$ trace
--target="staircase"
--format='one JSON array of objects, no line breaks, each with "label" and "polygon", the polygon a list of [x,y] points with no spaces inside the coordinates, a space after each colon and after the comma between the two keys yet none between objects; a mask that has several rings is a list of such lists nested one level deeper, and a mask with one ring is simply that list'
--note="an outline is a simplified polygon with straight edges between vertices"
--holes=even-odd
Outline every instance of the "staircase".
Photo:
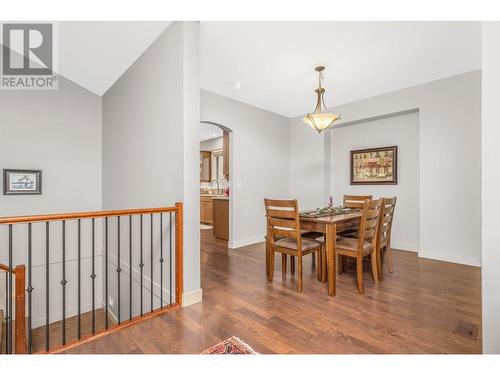
[{"label": "staircase", "polygon": [[[145,320],[174,310],[182,306],[183,276],[183,204],[178,202],[174,206],[164,207],[9,217],[0,217],[0,225],[8,228],[8,241],[5,245],[7,264],[0,264],[1,276],[6,275],[6,309],[3,313],[9,316],[3,328],[3,353],[13,354],[46,352],[56,353],[72,346],[77,345],[97,335],[101,335],[136,324]],[[32,329],[32,269],[33,265],[32,240],[39,241],[44,251],[43,271],[46,282],[38,282],[36,286],[46,302],[37,302],[45,307],[45,322],[43,326]],[[57,286],[50,282],[53,267],[49,267],[52,252],[60,250],[52,245],[50,230],[55,227],[59,230],[61,259],[57,264],[60,271],[61,280]],[[32,227],[45,231],[44,239],[32,238]],[[17,240],[13,234],[14,230],[25,232],[26,242]],[[57,293],[63,296],[59,304],[50,303],[50,297]],[[13,255],[27,260],[27,266],[14,263]],[[61,314],[62,319],[51,323],[50,312],[54,315],[54,311]],[[76,262],[77,272],[67,272],[68,262]],[[116,301],[116,319],[110,308],[112,301]],[[75,294],[77,299],[68,301],[67,297]],[[19,242],[28,244],[27,248],[20,246]],[[144,245],[143,234],[149,241]],[[82,296],[90,297],[85,303]],[[116,291],[109,286],[116,285]],[[99,288],[105,296],[100,296]],[[101,268],[98,262],[105,264]],[[0,250],[4,244],[0,242]]]}]

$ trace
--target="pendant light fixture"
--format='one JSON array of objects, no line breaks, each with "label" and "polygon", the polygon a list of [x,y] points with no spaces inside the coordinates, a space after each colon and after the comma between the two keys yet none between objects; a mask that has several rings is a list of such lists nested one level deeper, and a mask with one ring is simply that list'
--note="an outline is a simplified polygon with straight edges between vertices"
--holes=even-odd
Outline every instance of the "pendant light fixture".
[{"label": "pendant light fixture", "polygon": [[325,130],[332,126],[336,120],[340,119],[340,115],[335,115],[328,112],[323,98],[325,90],[322,86],[324,66],[317,66],[315,69],[319,76],[319,87],[315,91],[317,95],[317,101],[315,110],[312,114],[308,114],[304,117],[303,122],[309,125],[320,133]]}]

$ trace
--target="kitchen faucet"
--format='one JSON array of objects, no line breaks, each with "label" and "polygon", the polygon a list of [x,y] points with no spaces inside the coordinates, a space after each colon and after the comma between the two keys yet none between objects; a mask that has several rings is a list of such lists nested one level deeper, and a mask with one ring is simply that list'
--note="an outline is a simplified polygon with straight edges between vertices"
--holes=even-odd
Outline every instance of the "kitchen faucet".
[{"label": "kitchen faucet", "polygon": [[218,180],[212,180],[212,185],[213,187],[213,182],[216,182],[217,183],[217,187],[216,194],[219,195],[220,193],[220,184]]}]

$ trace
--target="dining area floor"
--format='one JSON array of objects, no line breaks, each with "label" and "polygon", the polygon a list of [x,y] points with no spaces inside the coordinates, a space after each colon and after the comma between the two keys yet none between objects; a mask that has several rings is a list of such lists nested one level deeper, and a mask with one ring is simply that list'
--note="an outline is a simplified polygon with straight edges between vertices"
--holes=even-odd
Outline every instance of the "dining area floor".
[{"label": "dining area floor", "polygon": [[326,283],[318,282],[310,257],[304,257],[303,293],[296,292],[296,276],[288,273],[283,280],[277,254],[273,283],[268,281],[265,274],[265,243],[255,244],[233,250],[227,249],[227,242],[215,239],[209,229],[201,230],[201,266],[203,302],[155,317],[134,326],[117,331],[71,349],[65,353],[198,353],[230,336],[237,336],[251,346],[259,353],[465,353],[481,353],[481,277],[480,268],[420,258],[413,252],[394,250],[393,258],[394,272],[386,274],[383,283],[375,284],[369,272],[369,263],[364,273],[365,295],[360,295],[356,289],[356,267],[349,262],[343,273],[337,276],[335,297],[328,296]]}]

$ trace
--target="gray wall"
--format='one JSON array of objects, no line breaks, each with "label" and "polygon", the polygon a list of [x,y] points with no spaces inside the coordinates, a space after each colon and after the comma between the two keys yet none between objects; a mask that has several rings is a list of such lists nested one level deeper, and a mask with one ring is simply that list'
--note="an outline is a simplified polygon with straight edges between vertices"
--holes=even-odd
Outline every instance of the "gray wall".
[{"label": "gray wall", "polygon": [[[47,91],[24,90],[20,91],[0,90],[0,112],[2,118],[0,122],[0,169],[8,168],[41,169],[43,174],[42,195],[24,196],[0,196],[0,216],[100,210],[101,206],[101,98],[59,75],[59,90]],[[35,326],[43,324],[45,315],[45,265],[45,238],[44,225],[33,225],[33,317]],[[58,290],[50,296],[51,322],[61,318],[61,295],[60,291],[61,269],[61,223],[53,223],[51,227],[50,281],[52,290]],[[67,222],[67,266],[68,316],[76,312],[76,223]],[[27,264],[27,246],[26,225],[21,225],[14,228],[14,264]],[[90,273],[90,223],[83,223],[82,273],[86,278]],[[0,227],[0,262],[7,264],[7,227]],[[83,310],[90,310],[90,288],[82,294]],[[5,277],[0,279],[0,291],[4,291]],[[97,263],[100,268],[100,245],[97,251]],[[0,296],[0,306],[4,305],[5,297]],[[96,301],[101,301],[100,290]],[[100,273],[96,281],[100,283]]]},{"label": "gray wall", "polygon": [[[481,71],[475,71],[332,108],[330,110],[343,116],[337,125],[348,125],[410,110],[419,110],[419,255],[423,257],[479,266],[481,262],[481,185],[480,134],[481,112]],[[300,118],[292,119],[291,154],[291,194],[310,205],[324,204],[330,191],[325,182],[330,179],[327,168],[330,143],[328,137],[335,137],[335,128],[325,132],[325,136],[319,136],[302,124]]]},{"label": "gray wall", "polygon": [[482,270],[483,352],[491,354],[500,354],[500,295],[498,290],[500,283],[500,253],[499,249],[500,237],[498,213],[500,209],[500,174],[498,150],[498,141],[500,137],[500,131],[498,117],[498,105],[500,101],[500,51],[498,47],[500,43],[500,22],[484,22],[483,27],[483,59],[482,141],[482,160],[483,164],[482,175],[482,248],[483,265]]},{"label": "gray wall", "polygon": [[282,198],[288,196],[289,186],[289,173],[288,166],[290,151],[290,123],[288,118],[201,89],[201,120],[213,122],[224,126],[232,130],[230,134],[230,193],[231,197],[230,204],[230,239],[229,246],[234,248],[263,241],[265,233],[264,206],[263,198]]},{"label": "gray wall", "polygon": [[[103,209],[170,206],[177,202],[185,202],[184,232],[184,292],[189,293],[200,289],[199,257],[199,197],[194,201],[190,190],[199,191],[199,161],[198,157],[199,143],[199,88],[197,84],[197,58],[193,54],[197,41],[197,23],[174,22],[123,75],[103,97]],[[145,254],[144,280],[145,290],[144,309],[149,312],[150,304],[149,288],[150,282],[150,218],[144,217],[143,245]],[[115,302],[112,310],[116,316],[117,286],[116,266],[117,260],[117,226],[115,221],[110,227],[110,259],[115,264],[109,271],[114,275],[110,282],[111,296]],[[138,296],[140,291],[138,226],[140,218],[136,218],[134,256],[132,262],[132,273],[134,277],[134,295]],[[159,237],[155,235],[153,247],[154,281],[155,294],[159,296],[159,264],[160,254]],[[122,257],[122,277],[128,291],[129,260]],[[123,248],[128,249],[128,221],[124,220],[121,241]],[[128,315],[128,292],[122,294],[122,314]],[[165,225],[162,231],[165,239],[169,238],[169,228]],[[139,311],[138,299],[135,297],[134,315]],[[187,153],[194,153],[195,166],[188,158]],[[159,234],[159,222],[155,221],[154,233]],[[165,284],[165,292],[169,291],[169,285]],[[159,301],[155,298],[155,308]],[[165,273],[167,281],[170,274]]]},{"label": "gray wall", "polygon": [[[418,112],[413,112],[360,123],[349,126],[340,127],[331,132],[331,193],[335,203],[342,203],[344,193],[359,195],[372,195],[376,197],[398,197],[392,234],[392,246],[398,249],[417,251],[419,231],[418,196],[419,177],[418,166],[419,154],[418,150],[419,116]],[[360,149],[376,147],[398,145],[398,185],[350,185],[350,151]]]}]

